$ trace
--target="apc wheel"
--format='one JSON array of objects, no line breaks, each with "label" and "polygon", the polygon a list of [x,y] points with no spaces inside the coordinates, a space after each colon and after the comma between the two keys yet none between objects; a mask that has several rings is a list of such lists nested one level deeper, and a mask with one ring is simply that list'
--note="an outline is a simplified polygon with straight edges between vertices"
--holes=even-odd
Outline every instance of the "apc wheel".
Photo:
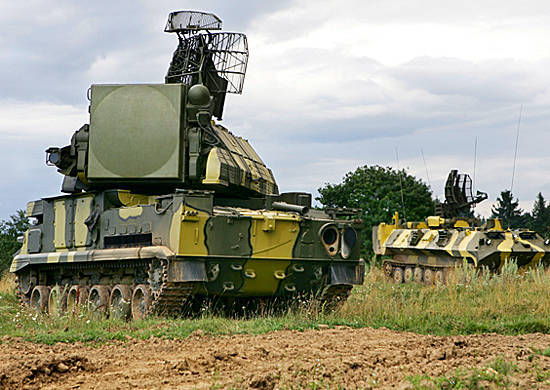
[{"label": "apc wheel", "polygon": [[110,291],[109,287],[101,285],[96,285],[91,288],[88,299],[88,309],[92,312],[98,316],[98,318],[106,317],[108,313],[109,301],[110,295]]},{"label": "apc wheel", "polygon": [[111,291],[110,300],[110,317],[112,318],[128,320],[130,317],[131,312],[131,308],[132,294],[133,292],[131,287],[127,285],[115,285]]},{"label": "apc wheel", "polygon": [[413,268],[411,267],[406,267],[403,276],[405,284],[406,283],[411,283],[414,279],[414,275]]},{"label": "apc wheel", "polygon": [[66,287],[57,285],[51,289],[49,294],[48,303],[48,312],[50,316],[58,316],[62,314],[66,310],[67,300],[67,294]]},{"label": "apc wheel", "polygon": [[435,271],[434,280],[437,285],[441,285],[445,284],[445,274],[443,270],[437,270],[436,273]]},{"label": "apc wheel", "polygon": [[70,287],[67,296],[67,310],[70,312],[76,312],[79,308],[83,306],[87,303],[89,294],[89,288],[84,286],[74,285]]},{"label": "apc wheel", "polygon": [[139,320],[145,318],[150,307],[152,302],[151,292],[149,287],[145,285],[141,284],[136,286],[133,293],[131,303],[131,312],[133,320]]},{"label": "apc wheel", "polygon": [[424,270],[424,280],[425,284],[429,285],[433,285],[434,281],[434,273],[432,269],[427,268],[427,269]]},{"label": "apc wheel", "polygon": [[403,283],[403,269],[399,267],[395,267],[393,270],[392,278],[393,278],[394,283],[399,284]]},{"label": "apc wheel", "polygon": [[46,312],[48,308],[48,302],[50,290],[47,286],[36,286],[33,290],[31,294],[30,307],[35,310],[39,312]]},{"label": "apc wheel", "polygon": [[420,267],[416,267],[414,268],[413,277],[414,281],[418,283],[422,283],[423,281],[423,275],[424,273],[422,268]]}]

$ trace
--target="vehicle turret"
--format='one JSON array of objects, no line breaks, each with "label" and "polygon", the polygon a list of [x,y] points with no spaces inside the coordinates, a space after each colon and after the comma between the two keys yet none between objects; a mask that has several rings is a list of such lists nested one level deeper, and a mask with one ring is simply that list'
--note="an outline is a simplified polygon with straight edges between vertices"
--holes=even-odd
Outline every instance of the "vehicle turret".
[{"label": "vehicle turret", "polygon": [[221,120],[226,93],[242,93],[248,55],[247,37],[242,33],[211,32],[221,29],[222,21],[213,14],[191,11],[182,11],[170,13],[165,31],[177,34],[179,42],[169,67],[164,84],[126,84],[92,85],[90,89],[90,122],[75,132],[69,145],[61,148],[52,146],[46,150],[46,161],[65,176],[61,191],[69,193],[101,189],[126,189],[144,192],[167,193],[176,189],[208,189],[238,196],[262,196],[279,194],[273,174],[246,140],[233,134],[213,119]]}]

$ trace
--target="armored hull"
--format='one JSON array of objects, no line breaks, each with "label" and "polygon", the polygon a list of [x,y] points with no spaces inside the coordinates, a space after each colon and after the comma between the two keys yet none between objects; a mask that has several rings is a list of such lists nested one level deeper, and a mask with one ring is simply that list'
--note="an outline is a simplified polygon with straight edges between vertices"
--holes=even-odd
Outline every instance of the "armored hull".
[{"label": "armored hull", "polygon": [[494,272],[498,271],[506,261],[513,260],[523,269],[542,263],[550,263],[550,249],[548,241],[533,231],[525,230],[504,230],[499,221],[493,222],[493,228],[468,226],[468,220],[459,220],[445,225],[444,220],[437,217],[430,217],[426,223],[392,224],[380,224],[373,231],[374,252],[383,258],[383,265],[385,273],[396,281],[443,282],[448,271],[465,261],[476,267],[485,267]]},{"label": "armored hull", "polygon": [[448,176],[445,186],[445,202],[435,204],[436,216],[428,217],[424,222],[410,222],[400,221],[399,214],[395,213],[391,224],[382,223],[373,228],[373,252],[383,258],[383,268],[388,277],[392,277],[396,283],[413,281],[431,283],[435,282],[442,283],[451,269],[466,262],[476,267],[484,267],[494,272],[498,271],[506,261],[514,260],[521,269],[550,261],[550,241],[543,238],[535,232],[527,230],[512,230],[503,228],[500,219],[490,219],[483,224],[473,216],[472,207],[487,198],[487,194],[479,191],[474,198],[472,194],[472,181],[468,174],[458,174],[458,170],[452,170]]},{"label": "armored hull", "polygon": [[[14,259],[11,270],[18,275],[20,299],[45,308],[50,304],[50,310],[55,310],[54,302],[48,302],[53,291],[73,306],[91,296],[94,308],[108,306],[114,290],[135,307],[117,308],[127,316],[142,317],[150,312],[173,314],[180,312],[185,301],[194,296],[209,295],[224,297],[285,297],[308,294],[328,303],[346,299],[352,285],[363,282],[364,264],[357,260],[360,244],[356,242],[355,223],[342,221],[337,223],[323,212],[308,211],[306,207],[300,206],[305,213],[289,211],[226,206],[223,199],[215,199],[212,193],[197,191],[186,191],[161,196],[139,195],[124,191],[105,191],[46,199],[29,203],[28,214],[40,221],[26,233],[22,249]],[[337,235],[340,242],[324,242],[323,237],[332,234]],[[333,255],[329,254],[325,245],[332,245]]]}]

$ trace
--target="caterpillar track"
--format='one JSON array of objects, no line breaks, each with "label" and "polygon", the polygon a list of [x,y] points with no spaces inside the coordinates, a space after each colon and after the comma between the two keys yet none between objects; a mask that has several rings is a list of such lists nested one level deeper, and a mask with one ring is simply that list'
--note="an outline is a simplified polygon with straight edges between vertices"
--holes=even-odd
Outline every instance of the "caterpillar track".
[{"label": "caterpillar track", "polygon": [[[20,304],[36,310],[47,312],[52,315],[67,311],[74,311],[83,306],[93,311],[98,311],[105,315],[113,315],[126,319],[141,319],[154,315],[175,317],[194,313],[197,309],[198,295],[207,295],[204,282],[169,282],[168,277],[168,261],[163,259],[132,261],[116,263],[86,264],[64,266],[63,272],[71,271],[74,276],[80,276],[69,280],[62,275],[60,268],[53,265],[43,266],[37,269],[19,273],[16,278],[17,287],[16,292]],[[317,294],[310,295],[319,303],[322,310],[329,311],[336,310],[349,298],[353,285],[327,285],[321,288]],[[279,300],[277,305],[288,304],[288,300]],[[38,280],[47,280],[48,283],[37,284]],[[123,282],[131,277],[133,283]],[[265,297],[268,301],[273,298]],[[59,301],[53,302],[54,297]]]}]

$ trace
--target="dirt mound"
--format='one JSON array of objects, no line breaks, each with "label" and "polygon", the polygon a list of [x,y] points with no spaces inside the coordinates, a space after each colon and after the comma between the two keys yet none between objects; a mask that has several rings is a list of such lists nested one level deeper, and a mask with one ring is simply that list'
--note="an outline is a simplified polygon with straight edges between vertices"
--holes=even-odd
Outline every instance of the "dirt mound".
[{"label": "dirt mound", "polygon": [[[86,357],[75,355],[65,357],[59,354],[39,358],[33,357],[29,360],[22,358],[27,354],[24,348],[28,348],[32,351],[28,344],[19,345],[15,348],[23,352],[14,362],[9,362],[6,364],[0,364],[0,388],[7,389],[36,388],[45,384],[67,379],[67,377],[80,374],[84,371],[88,372],[93,371],[93,366]],[[13,360],[11,356],[6,359],[2,356],[4,361],[8,360]]]},{"label": "dirt mound", "polygon": [[0,347],[0,387],[14,388],[23,386],[61,389],[80,388],[84,389],[101,388],[242,388],[261,389],[321,387],[326,388],[410,388],[413,382],[434,385],[446,379],[479,385],[503,383],[510,387],[550,388],[550,335],[534,334],[521,336],[483,335],[444,337],[429,336],[381,329],[354,329],[342,328],[314,331],[280,331],[262,335],[209,336],[197,333],[184,340],[132,340],[92,346],[61,344],[46,346],[11,340]]}]

